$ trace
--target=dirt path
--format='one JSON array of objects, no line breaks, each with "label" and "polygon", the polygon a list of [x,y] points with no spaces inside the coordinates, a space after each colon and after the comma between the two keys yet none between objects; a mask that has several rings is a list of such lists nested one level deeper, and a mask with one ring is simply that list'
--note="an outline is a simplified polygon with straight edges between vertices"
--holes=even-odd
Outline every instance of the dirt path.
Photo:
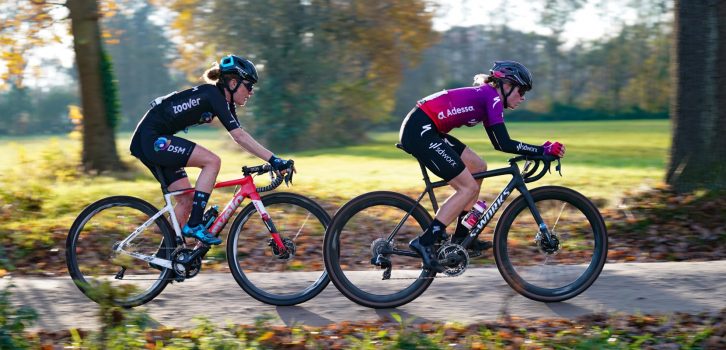
[{"label": "dirt path", "polygon": [[[598,280],[587,292],[567,302],[548,304],[532,301],[516,294],[503,280],[495,268],[470,269],[461,277],[436,280],[423,296],[413,302],[396,309],[376,310],[360,306],[343,297],[332,284],[316,298],[306,303],[291,307],[276,307],[260,303],[245,294],[229,274],[215,273],[203,273],[193,279],[180,284],[172,284],[156,299],[145,306],[151,316],[164,325],[186,327],[193,325],[192,316],[203,316],[221,325],[228,322],[250,324],[260,315],[267,314],[276,318],[272,323],[290,325],[297,323],[318,326],[345,321],[376,320],[394,313],[421,321],[456,321],[464,323],[495,319],[505,314],[530,318],[572,317],[595,312],[654,313],[681,312],[697,312],[705,310],[716,310],[726,307],[726,265],[725,261],[701,262],[608,264]],[[35,327],[50,330],[68,329],[72,327],[95,328],[97,307],[74,286],[69,278],[15,278],[0,279],[0,288],[11,282],[17,286],[13,290],[14,302],[33,307],[40,315]]]}]

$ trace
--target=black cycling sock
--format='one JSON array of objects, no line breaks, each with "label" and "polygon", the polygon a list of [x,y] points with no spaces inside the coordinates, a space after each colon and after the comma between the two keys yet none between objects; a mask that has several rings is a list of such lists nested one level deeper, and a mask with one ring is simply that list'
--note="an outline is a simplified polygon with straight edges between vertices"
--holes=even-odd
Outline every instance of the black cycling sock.
[{"label": "black cycling sock", "polygon": [[453,238],[456,239],[463,240],[469,232],[469,229],[464,226],[462,222],[464,216],[468,214],[468,211],[462,211],[460,215],[458,216],[456,229]]},{"label": "black cycling sock", "polygon": [[446,226],[437,219],[434,219],[431,224],[424,232],[420,237],[419,242],[423,245],[432,245],[437,240],[445,234]]},{"label": "black cycling sock", "polygon": [[195,191],[191,214],[187,224],[190,227],[194,227],[201,224],[203,214],[208,201],[211,194],[199,191]]}]

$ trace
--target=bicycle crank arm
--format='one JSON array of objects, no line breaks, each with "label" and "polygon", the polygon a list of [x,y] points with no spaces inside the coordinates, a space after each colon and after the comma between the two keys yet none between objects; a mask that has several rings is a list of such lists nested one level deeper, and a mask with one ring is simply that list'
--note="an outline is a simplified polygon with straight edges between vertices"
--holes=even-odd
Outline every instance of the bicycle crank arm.
[{"label": "bicycle crank arm", "polygon": [[129,252],[122,250],[120,250],[121,253],[159,266],[171,269],[172,265],[170,260],[164,259],[149,255],[133,252]]}]

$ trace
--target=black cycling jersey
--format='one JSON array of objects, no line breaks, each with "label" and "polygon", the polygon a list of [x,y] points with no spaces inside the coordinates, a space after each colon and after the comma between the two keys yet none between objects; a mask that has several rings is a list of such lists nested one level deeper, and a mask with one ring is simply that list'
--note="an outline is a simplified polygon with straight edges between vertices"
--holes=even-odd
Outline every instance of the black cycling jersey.
[{"label": "black cycling jersey", "polygon": [[149,168],[157,179],[162,180],[168,185],[188,176],[183,168],[186,166],[196,145],[194,142],[173,135],[192,126],[211,122],[214,117],[218,117],[227,130],[231,131],[240,127],[233,104],[228,104],[221,89],[214,85],[204,84],[181,92],[177,92],[155,99],[152,103],[153,107],[148,111],[137,126],[130,145],[130,150],[133,155],[141,160],[143,164]]},{"label": "black cycling jersey", "polygon": [[155,106],[148,112],[140,122],[137,129],[149,129],[159,134],[174,134],[191,126],[210,123],[216,115],[228,131],[241,127],[235,112],[227,102],[222,91],[217,86],[209,84],[203,84],[187,90],[169,95],[154,101]]}]

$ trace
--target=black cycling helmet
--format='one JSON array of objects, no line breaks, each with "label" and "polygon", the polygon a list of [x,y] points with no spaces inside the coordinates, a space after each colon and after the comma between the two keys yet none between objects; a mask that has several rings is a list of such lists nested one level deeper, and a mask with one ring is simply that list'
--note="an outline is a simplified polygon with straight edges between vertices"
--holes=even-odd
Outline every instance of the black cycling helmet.
[{"label": "black cycling helmet", "polygon": [[255,65],[249,60],[231,54],[222,58],[219,63],[220,70],[222,74],[234,74],[238,76],[243,80],[247,80],[252,83],[257,83],[258,79],[258,74]]},{"label": "black cycling helmet", "polygon": [[515,61],[495,61],[494,65],[490,70],[490,75],[496,78],[505,79],[521,87],[525,88],[525,91],[532,89],[532,76],[528,69],[520,63]]},{"label": "black cycling helmet", "polygon": [[[517,86],[521,89],[521,93],[528,91],[532,89],[532,76],[528,69],[520,63],[515,61],[495,61],[494,65],[490,70],[490,76],[499,81],[506,80],[512,84]],[[498,84],[504,98],[504,108],[508,108],[507,97],[513,92],[514,87],[506,94],[503,89],[503,84]]]}]

